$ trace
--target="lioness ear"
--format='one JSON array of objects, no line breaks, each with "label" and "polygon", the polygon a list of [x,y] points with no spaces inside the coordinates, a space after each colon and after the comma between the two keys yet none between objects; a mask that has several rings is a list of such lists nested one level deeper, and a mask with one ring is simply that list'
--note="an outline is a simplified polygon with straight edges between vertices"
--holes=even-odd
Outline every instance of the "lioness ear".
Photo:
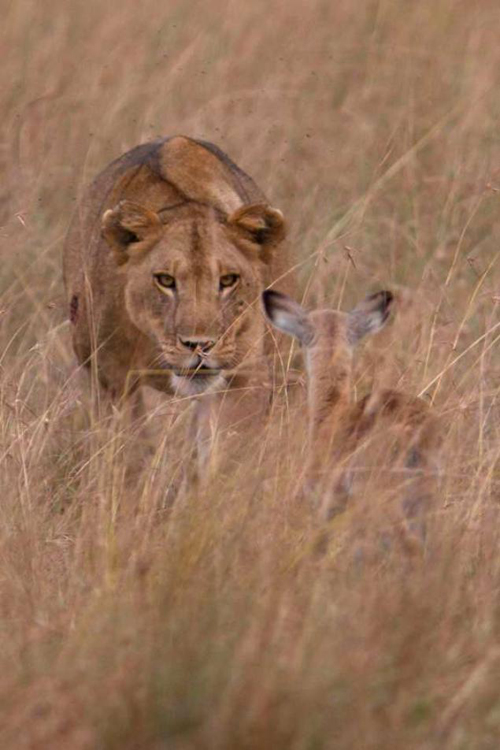
[{"label": "lioness ear", "polygon": [[375,333],[384,327],[393,306],[394,296],[391,291],[380,291],[367,297],[352,310],[348,314],[348,339],[351,344],[356,345],[365,335]]},{"label": "lioness ear", "polygon": [[283,332],[293,336],[299,340],[304,346],[308,346],[312,342],[314,335],[314,327],[307,312],[301,306],[301,305],[286,295],[272,290],[265,290],[262,295],[262,300],[264,311],[266,317],[272,325]]},{"label": "lioness ear", "polygon": [[228,219],[228,223],[233,226],[247,236],[250,240],[259,245],[274,245],[280,242],[284,237],[286,232],[284,218],[282,212],[275,208],[263,203],[244,206],[236,210]]},{"label": "lioness ear", "polygon": [[111,248],[119,265],[125,263],[131,255],[134,244],[139,243],[153,233],[157,233],[161,227],[161,221],[157,214],[141,205],[124,199],[112,209],[107,210],[102,217],[102,234]]}]

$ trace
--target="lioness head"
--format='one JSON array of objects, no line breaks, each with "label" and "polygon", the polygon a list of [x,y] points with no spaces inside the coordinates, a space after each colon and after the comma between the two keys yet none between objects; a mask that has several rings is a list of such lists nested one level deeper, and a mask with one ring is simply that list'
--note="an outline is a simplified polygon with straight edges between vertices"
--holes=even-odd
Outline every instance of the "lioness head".
[{"label": "lioness head", "polygon": [[214,208],[192,202],[156,213],[132,201],[121,201],[116,207],[105,212],[102,222],[102,232],[124,276],[124,296],[127,313],[134,324],[153,344],[154,368],[170,370],[173,387],[187,394],[197,393],[224,382],[224,375],[241,365],[245,359],[261,351],[265,324],[258,308],[260,294],[267,284],[266,271],[272,255],[285,233],[282,213],[264,204],[245,206],[226,216]]}]

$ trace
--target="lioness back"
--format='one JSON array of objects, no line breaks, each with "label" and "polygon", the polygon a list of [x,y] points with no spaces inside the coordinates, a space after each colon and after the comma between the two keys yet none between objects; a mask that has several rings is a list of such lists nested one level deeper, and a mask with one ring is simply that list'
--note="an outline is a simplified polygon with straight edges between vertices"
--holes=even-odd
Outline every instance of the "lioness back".
[{"label": "lioness back", "polygon": [[89,186],[75,210],[65,243],[63,270],[75,352],[80,363],[89,365],[93,358],[101,384],[117,396],[135,382],[130,373],[147,373],[144,381],[164,391],[198,392],[227,382],[251,360],[265,357],[265,327],[258,305],[259,293],[278,278],[277,288],[287,291],[293,283],[287,271],[289,262],[283,241],[286,229],[280,212],[270,206],[257,184],[214,145],[179,135],[136,147],[111,163]]}]

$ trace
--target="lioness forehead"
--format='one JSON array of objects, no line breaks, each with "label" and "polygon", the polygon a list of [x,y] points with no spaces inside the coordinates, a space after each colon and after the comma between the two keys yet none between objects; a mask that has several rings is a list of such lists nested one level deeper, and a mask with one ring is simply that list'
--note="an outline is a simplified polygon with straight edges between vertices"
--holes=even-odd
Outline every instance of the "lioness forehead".
[{"label": "lioness forehead", "polygon": [[186,205],[160,214],[165,224],[161,235],[150,255],[151,264],[161,263],[183,267],[190,270],[197,268],[201,271],[208,272],[212,269],[215,273],[221,266],[229,265],[235,269],[250,267],[250,263],[234,242],[227,227],[225,216],[211,207],[194,204]]},{"label": "lioness forehead", "polygon": [[187,201],[180,204],[175,204],[159,210],[158,214],[161,220],[166,226],[173,223],[199,221],[207,223],[214,223],[223,224],[226,220],[226,216],[215,207],[192,201]]}]

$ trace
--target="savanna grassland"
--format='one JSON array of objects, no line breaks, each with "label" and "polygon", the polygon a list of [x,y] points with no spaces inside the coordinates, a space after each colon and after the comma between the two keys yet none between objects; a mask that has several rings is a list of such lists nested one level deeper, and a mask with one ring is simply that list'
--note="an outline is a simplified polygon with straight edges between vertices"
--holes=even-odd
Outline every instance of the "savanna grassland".
[{"label": "savanna grassland", "polygon": [[[0,747],[5,750],[200,750],[389,750],[496,750],[500,745],[500,430],[499,426],[500,348],[500,11],[497,0],[329,0],[250,2],[180,0],[104,3],[93,0],[4,0],[1,6],[0,274]],[[213,141],[251,174],[286,217],[305,304],[347,308],[371,290],[401,288],[404,303],[391,325],[362,349],[356,363],[356,392],[382,382],[423,396],[442,414],[445,433],[441,471],[425,554],[413,560],[395,550],[358,565],[350,552],[347,514],[329,551],[316,554],[309,510],[292,501],[301,473],[306,434],[302,407],[295,411],[281,390],[269,422],[226,477],[214,476],[208,489],[171,508],[165,500],[190,452],[183,438],[189,405],[149,395],[149,420],[159,439],[137,486],[127,481],[126,466],[138,436],[96,416],[71,350],[61,274],[61,249],[70,216],[85,184],[112,159],[139,142],[177,132]],[[370,513],[384,523],[384,498],[373,492]],[[293,399],[305,398],[299,376]]]}]

